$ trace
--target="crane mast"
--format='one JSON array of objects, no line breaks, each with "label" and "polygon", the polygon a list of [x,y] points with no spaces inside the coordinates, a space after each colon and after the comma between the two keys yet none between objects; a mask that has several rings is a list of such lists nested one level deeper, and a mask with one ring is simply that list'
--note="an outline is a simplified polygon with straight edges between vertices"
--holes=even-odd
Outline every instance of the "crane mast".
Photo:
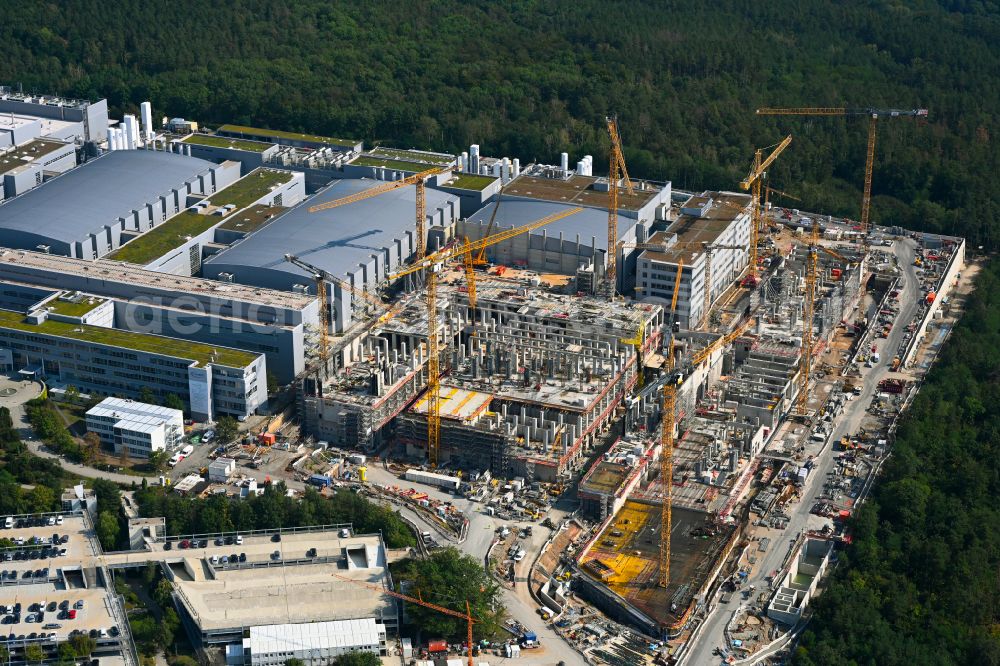
[{"label": "crane mast", "polygon": [[758,242],[762,217],[761,210],[763,199],[763,180],[767,169],[792,141],[791,134],[781,141],[767,158],[763,158],[763,149],[756,149],[750,172],[739,184],[744,191],[752,189],[752,210],[751,214],[749,272],[747,278],[753,287],[757,282],[758,260]]},{"label": "crane mast", "polygon": [[810,240],[809,253],[807,261],[806,286],[803,308],[802,339],[802,353],[800,361],[800,386],[797,401],[796,410],[799,415],[806,415],[808,411],[808,399],[809,395],[808,386],[813,349],[813,324],[818,266],[819,223],[814,220]]},{"label": "crane mast", "polygon": [[616,290],[618,248],[619,250],[618,233],[619,183],[621,181],[629,195],[634,194],[634,189],[628,175],[622,151],[617,120],[617,116],[608,116],[606,120],[608,132],[611,140],[611,145],[609,159],[609,191],[607,255],[607,266],[605,274],[605,288],[609,297],[614,298]]},{"label": "crane mast", "polygon": [[877,121],[881,118],[892,118],[905,117],[922,118],[928,115],[928,109],[891,109],[833,107],[808,107],[804,108],[762,108],[755,111],[759,115],[833,116],[869,116],[865,172],[865,179],[861,207],[860,226],[866,245],[870,232],[870,210],[871,190],[875,150]]},{"label": "crane mast", "polygon": [[457,259],[465,260],[465,256],[489,246],[497,244],[580,212],[582,208],[577,207],[552,214],[529,224],[500,232],[484,238],[458,245],[420,257],[411,265],[386,276],[389,281],[420,271],[426,271],[425,301],[428,320],[428,366],[427,389],[428,459],[432,466],[437,466],[440,444],[440,351],[438,335],[437,299],[436,293],[439,270],[444,263]]},{"label": "crane mast", "polygon": [[673,376],[673,354],[666,362],[670,376],[664,385],[661,424],[660,478],[665,490],[661,509],[661,544],[659,556],[659,587],[668,588],[671,578],[670,570],[671,550],[673,478],[674,421],[676,396],[676,385]]},{"label": "crane mast", "polygon": [[426,307],[428,314],[428,370],[427,391],[428,455],[429,462],[432,467],[437,467],[440,438],[440,384],[438,336],[437,328],[438,324],[436,301],[437,273],[439,266],[430,266],[426,276]]}]

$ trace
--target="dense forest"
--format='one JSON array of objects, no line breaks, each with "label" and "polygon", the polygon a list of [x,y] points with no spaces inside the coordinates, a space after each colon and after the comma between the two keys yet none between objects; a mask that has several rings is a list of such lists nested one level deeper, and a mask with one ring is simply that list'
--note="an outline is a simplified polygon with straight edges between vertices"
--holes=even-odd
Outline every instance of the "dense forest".
[{"label": "dense forest", "polygon": [[[928,120],[892,119],[880,123],[872,217],[876,222],[967,236],[973,244],[1000,249],[1000,155],[993,138],[1000,110],[1000,5],[994,0],[871,0],[853,3],[806,0],[687,2],[576,2],[439,0],[424,3],[236,0],[222,3],[79,0],[71,3],[7,2],[0,20],[0,83],[84,98],[108,97],[114,113],[128,112],[148,98],[158,115],[185,116],[208,126],[233,122],[364,139],[368,143],[458,152],[477,142],[486,154],[556,163],[560,151],[594,154],[599,170],[606,162],[605,113],[618,114],[631,175],[670,181],[681,189],[733,188],[749,166],[754,148],[772,145],[789,132],[795,141],[770,170],[770,184],[802,198],[801,208],[858,217],[865,150],[865,119],[756,117],[754,109],[764,106],[926,107]],[[881,483],[854,520],[855,539],[826,592],[817,601],[817,613],[795,655],[799,664],[1000,664],[1000,512],[994,500],[1000,487],[1000,272],[997,266],[984,273],[967,312],[907,418]],[[252,503],[178,502],[150,489],[137,494],[147,515],[169,514],[175,532],[302,524],[310,510],[321,521],[349,519],[367,527],[395,525],[393,516],[371,515],[343,492],[328,503],[311,496],[299,507],[272,492]],[[3,442],[5,469],[0,471],[0,507],[40,510],[54,498],[18,483],[60,484],[44,461],[30,461],[16,438]]]},{"label": "dense forest", "polygon": [[995,264],[982,273],[962,321],[953,332],[937,365],[932,369],[900,431],[880,483],[875,486],[871,500],[859,510],[853,523],[854,539],[828,588],[817,600],[816,617],[804,635],[795,662],[804,666],[852,664],[893,665],[1000,664],[1000,508],[995,500],[1000,494],[1000,363],[1000,265]]},{"label": "dense forest", "polygon": [[559,151],[594,154],[599,168],[606,163],[605,113],[618,113],[631,174],[670,181],[684,189],[733,188],[749,166],[754,148],[771,145],[790,132],[796,140],[772,169],[771,184],[804,199],[797,207],[858,217],[866,141],[866,119],[759,117],[753,111],[762,106],[928,107],[927,122],[899,119],[880,123],[872,218],[878,222],[964,235],[975,245],[1000,246],[1000,202],[994,185],[1000,162],[993,138],[1000,102],[1000,13],[996,0],[873,0],[855,3],[803,0],[691,2],[516,1],[508,3],[444,0],[420,3],[238,0],[223,3],[80,0],[71,3],[7,2],[0,25],[0,82],[33,91],[107,99],[118,114],[150,98],[156,114],[191,117],[206,125],[235,122],[361,138],[368,143],[456,151],[479,142],[485,154],[557,163]]}]

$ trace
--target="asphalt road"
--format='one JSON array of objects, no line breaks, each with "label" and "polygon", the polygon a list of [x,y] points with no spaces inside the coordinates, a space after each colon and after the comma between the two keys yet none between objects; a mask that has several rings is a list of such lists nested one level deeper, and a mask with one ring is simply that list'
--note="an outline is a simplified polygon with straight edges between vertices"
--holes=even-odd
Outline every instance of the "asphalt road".
[{"label": "asphalt road", "polygon": [[[430,526],[426,527],[442,545],[454,545],[464,552],[483,562],[495,535],[495,529],[504,523],[513,530],[520,526],[533,525],[533,537],[526,547],[527,555],[516,570],[517,577],[525,576],[531,563],[551,531],[534,523],[501,520],[483,513],[482,504],[454,496],[432,487],[403,480],[378,465],[368,465],[368,481],[372,483],[416,488],[436,499],[450,502],[465,514],[469,521],[467,540],[461,544],[453,544],[442,538]],[[545,623],[537,612],[538,607],[531,598],[525,583],[517,583],[515,589],[503,588],[503,601],[508,611],[508,615],[538,635],[542,648],[538,650],[524,651],[516,662],[522,666],[540,665],[553,666],[561,661],[570,666],[585,665],[586,661]],[[416,512],[403,510],[406,516],[420,525],[426,525],[421,515]],[[508,661],[491,655],[489,659],[490,663]],[[554,516],[552,521],[558,521],[559,516]]]},{"label": "asphalt road", "polygon": [[[809,513],[815,497],[822,493],[822,484],[836,465],[830,444],[818,458],[802,492],[802,500],[795,506],[790,508],[788,526],[782,530],[772,530],[771,546],[766,553],[757,553],[758,561],[746,584],[755,585],[759,591],[767,587],[766,577],[780,566],[790,547],[801,532],[823,526],[827,519]],[[899,296],[900,309],[898,318],[887,339],[880,344],[883,358],[890,357],[900,343],[907,324],[917,311],[919,300],[919,282],[911,259],[917,243],[908,238],[896,240],[894,251],[904,271],[906,283]],[[733,613],[742,603],[738,595],[734,595],[729,604],[717,606],[703,624],[683,663],[696,665],[720,663],[720,658],[712,655],[713,649],[725,644],[724,629]],[[863,390],[862,395],[847,403],[843,413],[837,420],[829,442],[838,442],[843,435],[855,433],[861,425],[878,383],[889,373],[889,367],[884,362],[873,368],[862,368]]]}]

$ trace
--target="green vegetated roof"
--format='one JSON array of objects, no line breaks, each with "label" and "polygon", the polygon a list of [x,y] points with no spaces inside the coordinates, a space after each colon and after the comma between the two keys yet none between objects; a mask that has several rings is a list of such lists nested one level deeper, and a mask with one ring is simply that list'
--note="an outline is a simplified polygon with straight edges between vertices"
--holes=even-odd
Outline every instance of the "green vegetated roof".
[{"label": "green vegetated roof", "polygon": [[442,166],[450,164],[456,159],[452,156],[445,154],[412,150],[406,150],[382,147],[378,147],[370,151],[368,155],[406,161],[425,162],[434,165],[438,165]]},{"label": "green vegetated roof", "polygon": [[246,233],[253,231],[261,227],[274,217],[285,211],[287,207],[277,206],[268,206],[260,204],[250,207],[226,217],[226,221],[218,228]]},{"label": "green vegetated roof", "polygon": [[383,167],[402,171],[417,172],[421,172],[433,168],[437,165],[385,158],[367,155],[363,155],[350,162],[351,165],[358,166]]},{"label": "green vegetated roof", "polygon": [[221,136],[201,134],[193,134],[183,139],[184,143],[196,144],[208,146],[226,148],[254,152],[263,152],[275,144]]},{"label": "green vegetated roof", "polygon": [[138,351],[191,360],[199,365],[216,364],[229,367],[242,368],[253,362],[257,356],[249,352],[183,340],[89,325],[60,322],[49,319],[39,325],[28,322],[23,314],[0,310],[0,328],[19,330],[29,333],[49,335]]},{"label": "green vegetated roof", "polygon": [[287,183],[291,180],[294,174],[287,171],[279,171],[263,168],[259,168],[222,190],[211,195],[207,200],[212,204],[218,206],[233,204],[239,209],[248,206],[264,195],[274,186]]},{"label": "green vegetated roof", "polygon": [[30,164],[35,160],[48,154],[67,144],[65,142],[45,139],[36,139],[0,154],[0,174],[8,172],[16,168]]},{"label": "green vegetated roof", "polygon": [[70,317],[81,317],[100,305],[106,301],[106,299],[93,297],[85,297],[80,300],[75,302],[56,298],[46,303],[45,307],[57,314]]},{"label": "green vegetated roof", "polygon": [[[197,213],[185,210],[127,243],[109,255],[110,259],[145,265],[182,244],[189,238],[205,232],[220,222],[221,218],[215,215]],[[224,189],[211,195],[206,201],[215,206],[234,205],[236,210],[244,208],[266,194],[274,186],[288,182],[294,174],[288,172],[259,168]]]},{"label": "green vegetated roof", "polygon": [[358,141],[346,139],[341,139],[316,135],[254,127],[228,124],[218,127],[218,131],[244,134],[254,136],[281,138],[334,145],[347,146],[353,146],[360,142]]},{"label": "green vegetated roof", "polygon": [[444,185],[448,187],[471,190],[481,191],[497,180],[497,177],[472,174],[459,173]]}]

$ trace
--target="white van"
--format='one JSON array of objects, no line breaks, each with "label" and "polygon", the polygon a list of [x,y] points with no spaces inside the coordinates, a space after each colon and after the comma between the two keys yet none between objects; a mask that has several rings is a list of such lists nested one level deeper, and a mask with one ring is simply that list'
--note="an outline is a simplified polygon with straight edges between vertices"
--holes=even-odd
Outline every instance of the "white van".
[{"label": "white van", "polygon": [[9,516],[5,518],[4,525],[5,529],[12,529],[14,524],[13,519],[13,518]]},{"label": "white van", "polygon": [[176,466],[184,457],[180,454],[175,454],[168,462],[168,466],[172,467]]}]

